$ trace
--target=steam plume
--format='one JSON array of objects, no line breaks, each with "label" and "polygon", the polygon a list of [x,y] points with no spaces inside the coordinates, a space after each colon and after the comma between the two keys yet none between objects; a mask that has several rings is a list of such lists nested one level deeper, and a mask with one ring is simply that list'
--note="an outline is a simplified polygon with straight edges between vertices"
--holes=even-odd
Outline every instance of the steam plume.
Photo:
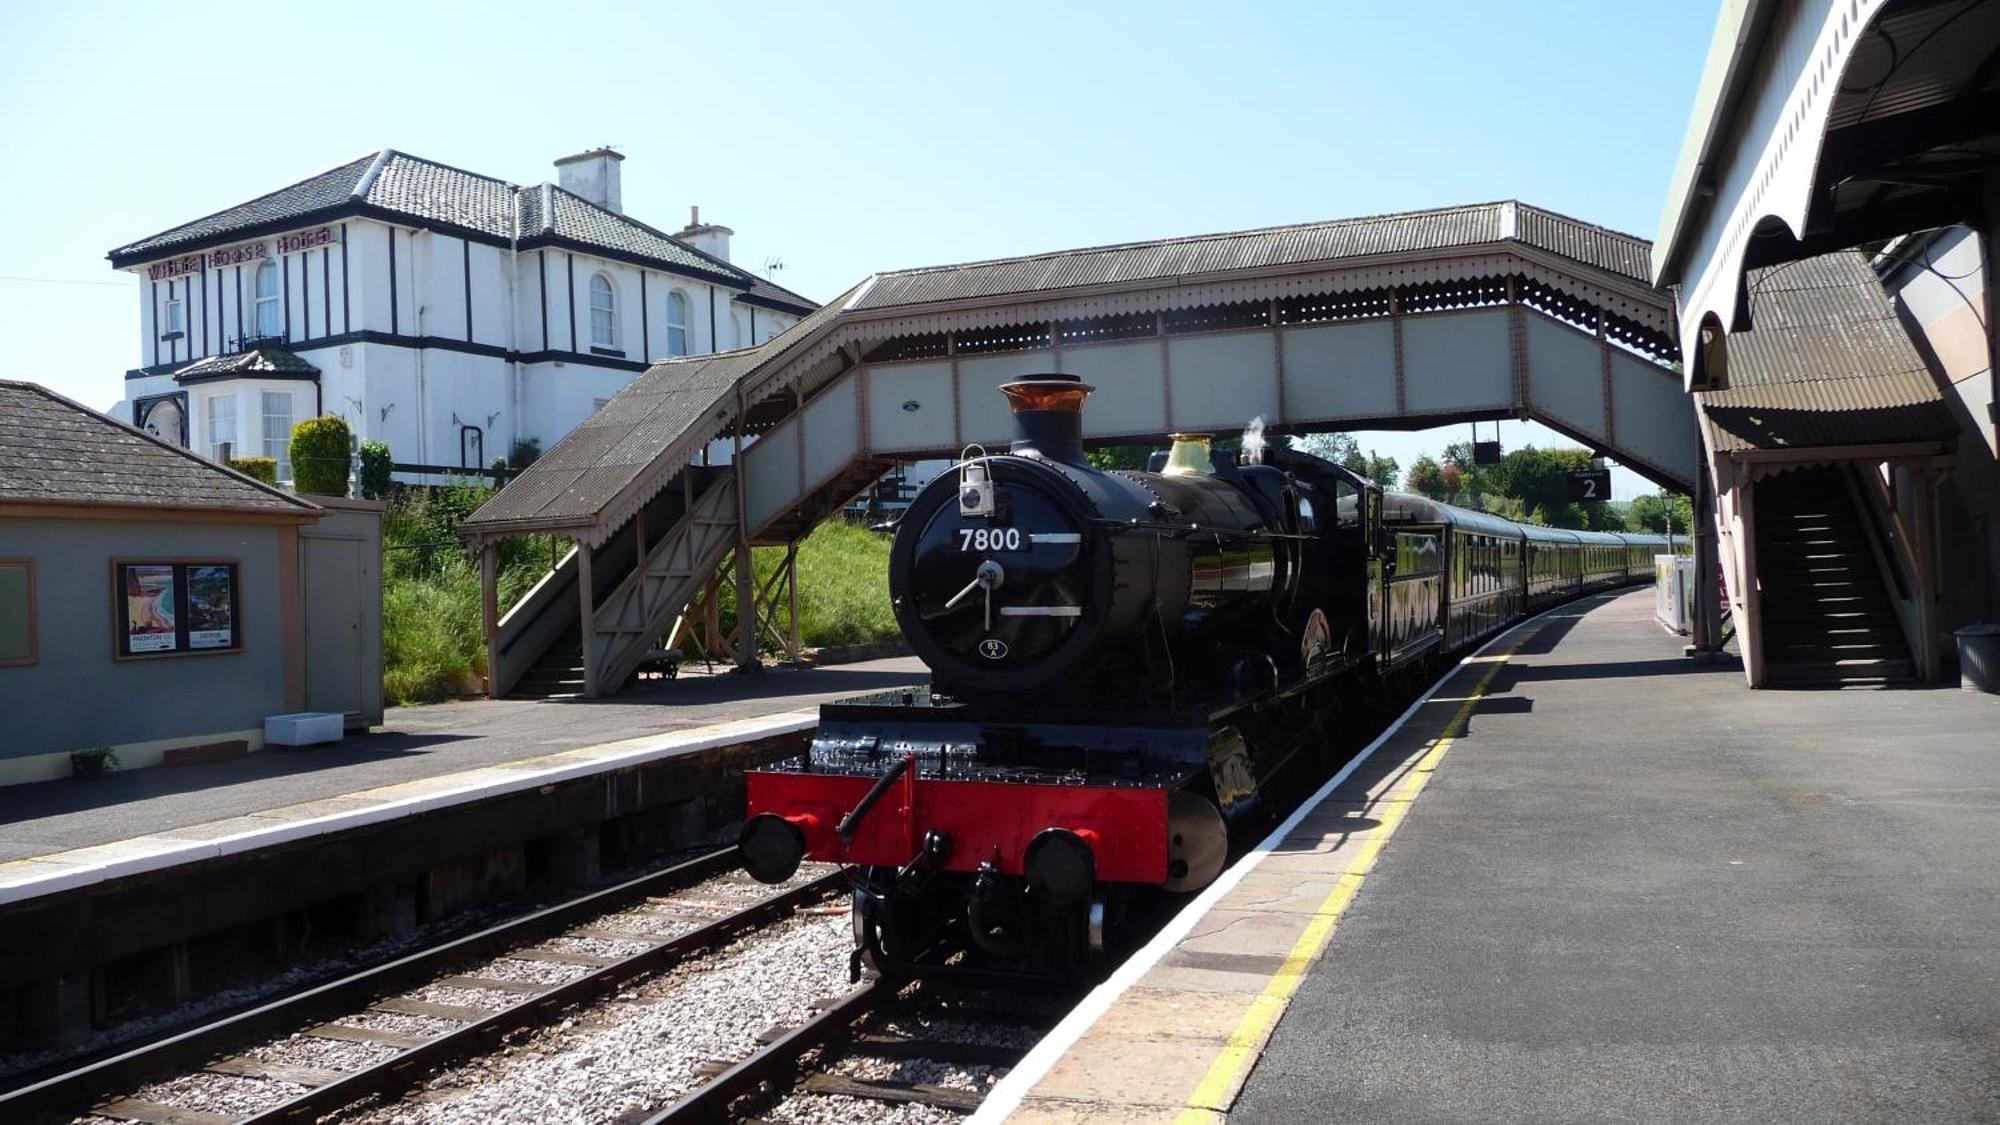
[{"label": "steam plume", "polygon": [[1260,415],[1251,420],[1243,432],[1241,439],[1240,460],[1247,464],[1262,464],[1267,447],[1267,442],[1264,435],[1265,423],[1264,418]]}]

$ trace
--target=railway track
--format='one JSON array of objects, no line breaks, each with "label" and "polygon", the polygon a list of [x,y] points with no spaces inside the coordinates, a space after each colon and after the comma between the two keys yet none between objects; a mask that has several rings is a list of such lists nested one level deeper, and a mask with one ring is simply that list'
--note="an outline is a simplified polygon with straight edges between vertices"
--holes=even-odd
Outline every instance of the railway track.
[{"label": "railway track", "polygon": [[[776,892],[729,877],[737,861],[733,847],[643,876],[1,1095],[0,1120],[105,1120],[189,1125],[311,1121],[356,1102],[405,1090],[441,1065],[490,1051],[509,1033],[543,1025],[562,1012],[790,917],[846,886],[840,869],[824,868]],[[252,1083],[242,1102],[219,1111],[213,1096],[182,1104],[171,1093],[191,1081]],[[345,1065],[302,1064],[272,1052],[273,1042],[325,1044]]]},{"label": "railway track", "polygon": [[856,1121],[870,1115],[866,1106],[885,1114],[899,1107],[929,1107],[932,1118],[949,1119],[973,1112],[987,1092],[1072,1005],[1077,995],[1039,981],[1025,981],[997,975],[942,972],[913,977],[876,978],[822,1004],[812,1018],[796,1026],[772,1028],[759,1037],[760,1048],[666,1108],[644,1119],[644,1125],[721,1125],[732,1122]]}]

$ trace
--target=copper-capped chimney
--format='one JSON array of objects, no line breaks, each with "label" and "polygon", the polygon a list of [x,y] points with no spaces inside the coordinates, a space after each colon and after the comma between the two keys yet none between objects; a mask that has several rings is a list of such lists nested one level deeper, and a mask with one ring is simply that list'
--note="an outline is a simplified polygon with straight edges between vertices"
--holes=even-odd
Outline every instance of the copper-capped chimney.
[{"label": "copper-capped chimney", "polygon": [[1015,454],[1037,455],[1052,461],[1073,464],[1085,464],[1081,433],[1083,399],[1095,388],[1073,374],[1045,373],[1020,377],[999,387],[1009,400],[1017,431],[1009,450]]}]

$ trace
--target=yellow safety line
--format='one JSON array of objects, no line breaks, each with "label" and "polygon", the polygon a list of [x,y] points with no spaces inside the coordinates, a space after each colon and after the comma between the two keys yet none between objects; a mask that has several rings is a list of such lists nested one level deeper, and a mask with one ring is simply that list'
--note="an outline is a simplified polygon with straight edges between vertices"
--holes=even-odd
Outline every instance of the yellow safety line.
[{"label": "yellow safety line", "polygon": [[1493,662],[1460,706],[1433,745],[1398,786],[1379,817],[1377,828],[1364,839],[1353,861],[1318,908],[1277,971],[1239,1021],[1223,1049],[1190,1096],[1175,1125],[1210,1125],[1216,1112],[1227,1112],[1229,1093],[1256,1058],[1260,1045],[1274,1028],[1307,970],[1329,941],[1342,914],[1352,902],[1376,858],[1467,721],[1495,675],[1522,641],[1518,640],[1507,652],[1488,659]]}]

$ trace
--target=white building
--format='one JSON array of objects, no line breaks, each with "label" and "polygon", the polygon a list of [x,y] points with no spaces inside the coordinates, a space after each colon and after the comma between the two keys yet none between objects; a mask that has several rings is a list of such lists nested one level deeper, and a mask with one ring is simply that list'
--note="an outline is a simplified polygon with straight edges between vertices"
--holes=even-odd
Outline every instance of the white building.
[{"label": "white building", "polygon": [[655,359],[761,344],[817,307],[813,303],[729,263],[729,228],[696,222],[672,236],[622,214],[619,153],[600,148],[557,161],[560,183],[519,186],[388,149],[110,252],[112,266],[141,276],[140,366],[126,373],[126,399],[112,412],[155,434],[211,456],[276,456],[287,480],[286,448],[292,423],[321,413],[344,416],[360,440],[385,440],[397,463],[482,468],[526,439],[547,449]]}]

